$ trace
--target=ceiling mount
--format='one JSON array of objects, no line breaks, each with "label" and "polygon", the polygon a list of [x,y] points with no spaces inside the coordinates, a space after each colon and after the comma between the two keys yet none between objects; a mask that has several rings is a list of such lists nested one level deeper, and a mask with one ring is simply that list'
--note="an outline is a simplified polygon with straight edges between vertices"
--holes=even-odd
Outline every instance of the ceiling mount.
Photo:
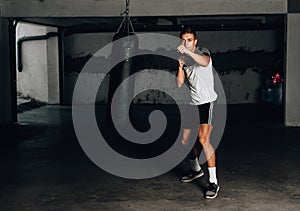
[{"label": "ceiling mount", "polygon": [[131,22],[129,14],[129,8],[130,0],[126,0],[126,8],[124,12],[120,14],[123,15],[124,15],[124,17],[115,34],[121,33],[120,32],[123,27],[123,33],[127,33],[127,36],[129,36],[131,32],[134,33],[135,33],[132,22]]}]

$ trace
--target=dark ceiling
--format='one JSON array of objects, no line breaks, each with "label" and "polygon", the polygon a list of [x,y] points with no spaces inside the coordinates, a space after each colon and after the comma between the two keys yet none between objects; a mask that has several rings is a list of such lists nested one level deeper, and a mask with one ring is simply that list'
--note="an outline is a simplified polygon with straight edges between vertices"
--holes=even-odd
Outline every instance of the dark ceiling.
[{"label": "dark ceiling", "polygon": [[[177,31],[184,25],[192,26],[198,31],[208,31],[231,30],[270,30],[283,29],[284,23],[284,15],[231,15],[225,16],[189,16],[173,17],[175,16],[168,17],[164,16],[158,17],[129,17],[132,23],[135,31]],[[38,24],[63,28],[70,34],[77,33],[102,32],[115,32],[118,28],[123,18],[124,17],[73,17],[63,18],[65,17],[57,18],[34,18],[22,18],[21,21]]]}]

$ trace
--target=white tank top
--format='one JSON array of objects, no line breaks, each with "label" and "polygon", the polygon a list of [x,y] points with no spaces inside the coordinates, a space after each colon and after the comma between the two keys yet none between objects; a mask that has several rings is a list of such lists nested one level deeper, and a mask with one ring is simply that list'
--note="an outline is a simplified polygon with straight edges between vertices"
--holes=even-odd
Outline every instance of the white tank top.
[{"label": "white tank top", "polygon": [[[214,89],[214,81],[212,64],[212,60],[210,57],[210,61],[207,67],[200,66],[199,64],[195,63],[189,66],[187,63],[187,65],[186,71],[185,69],[187,80],[187,84],[190,89],[191,93],[190,94],[190,104],[195,105],[199,105],[214,101],[217,99],[217,95]],[[201,48],[201,49],[196,48],[195,53],[205,55],[203,54],[208,55],[210,56],[210,52],[205,48]]]}]

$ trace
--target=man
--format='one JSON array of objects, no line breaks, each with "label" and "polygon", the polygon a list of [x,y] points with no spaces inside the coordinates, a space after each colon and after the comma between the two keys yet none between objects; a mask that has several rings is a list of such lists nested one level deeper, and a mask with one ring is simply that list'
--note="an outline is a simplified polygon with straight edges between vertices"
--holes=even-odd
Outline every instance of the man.
[{"label": "man", "polygon": [[[212,116],[213,102],[217,99],[217,95],[214,89],[214,83],[212,65],[212,60],[210,56],[210,52],[205,48],[197,48],[197,41],[196,33],[190,28],[186,27],[181,30],[180,36],[182,43],[177,47],[177,51],[183,55],[178,60],[179,63],[177,77],[177,86],[181,87],[185,80],[187,80],[187,84],[190,89],[190,106],[198,106],[200,121],[198,129],[198,138],[203,148],[207,162],[209,177],[209,183],[205,193],[205,198],[209,198],[209,199],[217,197],[220,188],[218,184],[216,173],[216,164],[215,151],[210,142],[210,134],[212,129],[211,120]],[[204,172],[198,162],[199,150],[196,143],[189,155],[191,170],[189,174],[181,178],[181,182],[190,182],[204,175]],[[187,125],[183,125],[183,132],[182,143],[185,144],[189,141],[191,130],[187,123]],[[188,59],[192,61],[192,64],[187,63]]]}]

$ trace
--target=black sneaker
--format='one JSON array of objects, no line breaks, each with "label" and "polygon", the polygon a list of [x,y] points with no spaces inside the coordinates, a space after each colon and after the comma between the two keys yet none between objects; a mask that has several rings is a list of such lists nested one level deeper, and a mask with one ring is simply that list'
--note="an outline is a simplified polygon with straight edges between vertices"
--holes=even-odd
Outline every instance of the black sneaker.
[{"label": "black sneaker", "polygon": [[205,194],[205,198],[209,199],[213,199],[217,197],[218,193],[220,188],[219,185],[218,185],[214,183],[209,183],[209,185],[206,190]]},{"label": "black sneaker", "polygon": [[203,176],[204,175],[204,171],[201,169],[200,171],[196,171],[190,170],[190,172],[186,175],[181,178],[180,181],[186,183],[190,182],[194,180]]}]

